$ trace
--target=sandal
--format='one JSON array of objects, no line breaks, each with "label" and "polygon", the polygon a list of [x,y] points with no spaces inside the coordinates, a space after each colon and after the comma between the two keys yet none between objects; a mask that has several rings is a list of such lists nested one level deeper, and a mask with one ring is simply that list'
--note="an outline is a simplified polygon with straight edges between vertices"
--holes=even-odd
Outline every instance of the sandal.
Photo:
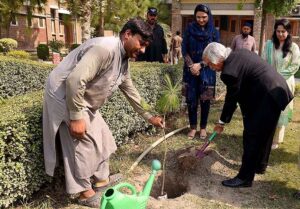
[{"label": "sandal", "polygon": [[204,139],[202,140],[206,139],[207,135],[207,133],[205,129],[201,129],[200,132],[200,139]]},{"label": "sandal", "polygon": [[89,207],[94,208],[99,208],[100,206],[101,198],[101,194],[100,192],[96,192],[94,196],[93,194],[93,196],[86,199],[78,199],[78,204]]},{"label": "sandal", "polygon": [[196,129],[191,129],[188,134],[188,139],[192,139],[191,140],[195,138],[196,132],[197,132]]},{"label": "sandal", "polygon": [[106,190],[106,189],[115,185],[120,182],[123,178],[123,175],[119,173],[109,176],[109,183],[104,186],[98,187],[96,187],[94,183],[93,188],[96,193],[97,192],[102,192]]}]

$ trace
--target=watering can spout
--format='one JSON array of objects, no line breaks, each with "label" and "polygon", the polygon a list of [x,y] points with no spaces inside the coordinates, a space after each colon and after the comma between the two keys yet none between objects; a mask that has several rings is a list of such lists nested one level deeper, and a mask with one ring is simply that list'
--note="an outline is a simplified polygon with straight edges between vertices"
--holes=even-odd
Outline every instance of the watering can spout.
[{"label": "watering can spout", "polygon": [[152,187],[157,171],[159,171],[161,169],[161,165],[160,161],[156,160],[153,160],[152,163],[152,171],[150,176],[142,192],[142,195],[147,196],[149,196],[151,191]]}]

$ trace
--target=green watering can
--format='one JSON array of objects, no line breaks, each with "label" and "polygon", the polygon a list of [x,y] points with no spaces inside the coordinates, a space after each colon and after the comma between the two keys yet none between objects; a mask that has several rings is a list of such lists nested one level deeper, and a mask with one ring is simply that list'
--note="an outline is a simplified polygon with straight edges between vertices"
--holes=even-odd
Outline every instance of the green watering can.
[{"label": "green watering can", "polygon": [[[137,192],[134,186],[128,183],[121,183],[113,187],[107,189],[104,193],[101,200],[101,205],[100,209],[145,209],[147,204],[148,199],[150,194],[155,177],[157,173],[161,168],[161,163],[157,160],[153,160],[152,163],[152,171],[150,176],[142,192],[138,193]],[[124,189],[122,188],[126,188],[130,190],[132,194],[126,194],[121,192],[120,189]]]}]

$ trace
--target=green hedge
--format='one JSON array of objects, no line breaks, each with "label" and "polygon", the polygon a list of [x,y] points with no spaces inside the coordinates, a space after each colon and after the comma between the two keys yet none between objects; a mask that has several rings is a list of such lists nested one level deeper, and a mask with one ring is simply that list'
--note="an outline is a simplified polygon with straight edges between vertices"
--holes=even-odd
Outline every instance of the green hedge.
[{"label": "green hedge", "polygon": [[0,56],[0,98],[7,98],[18,95],[24,94],[28,92],[39,90],[43,89],[44,87],[45,80],[53,66],[54,65],[44,64],[29,60],[23,60],[2,56]]},{"label": "green hedge", "polygon": [[39,93],[32,93],[21,97],[17,97],[13,99],[4,100],[0,106],[1,115],[0,116],[0,208],[7,206],[17,200],[27,198],[33,191],[37,191],[47,178],[44,172],[42,149],[41,111],[42,113],[41,99],[42,95],[40,91]]}]

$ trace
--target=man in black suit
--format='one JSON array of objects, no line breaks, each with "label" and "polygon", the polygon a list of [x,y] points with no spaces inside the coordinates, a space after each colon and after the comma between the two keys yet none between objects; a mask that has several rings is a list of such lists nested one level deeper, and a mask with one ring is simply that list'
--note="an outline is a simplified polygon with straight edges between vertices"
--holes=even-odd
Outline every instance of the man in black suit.
[{"label": "man in black suit", "polygon": [[229,123],[236,108],[238,103],[242,112],[244,128],[243,135],[243,154],[241,167],[237,176],[228,180],[222,181],[222,185],[230,187],[251,187],[255,174],[263,174],[266,169],[271,149],[272,141],[280,113],[293,98],[292,94],[289,89],[285,80],[281,75],[277,73],[275,69],[257,55],[245,49],[242,49],[231,52],[231,49],[225,47],[221,44],[217,43],[211,43],[205,49],[203,53],[203,60],[210,68],[221,72],[221,80],[225,83],[227,90],[225,101],[220,119],[214,129],[218,134],[222,133],[225,123]]}]

